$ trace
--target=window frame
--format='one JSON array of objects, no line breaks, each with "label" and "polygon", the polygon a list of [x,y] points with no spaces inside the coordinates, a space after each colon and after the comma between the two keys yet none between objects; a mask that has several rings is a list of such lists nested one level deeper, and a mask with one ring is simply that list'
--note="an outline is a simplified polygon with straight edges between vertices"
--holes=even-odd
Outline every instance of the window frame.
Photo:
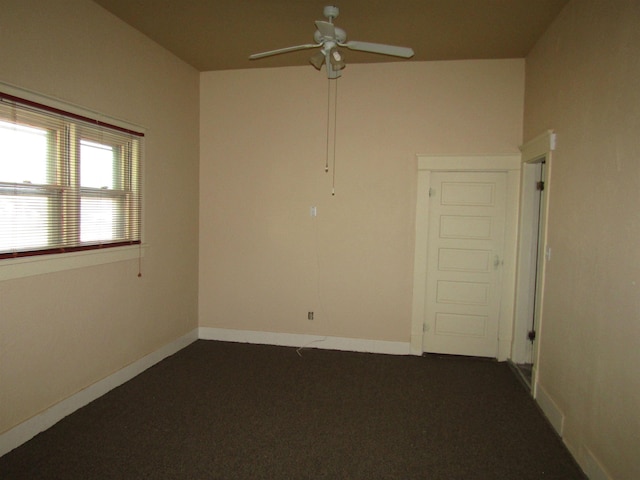
[{"label": "window frame", "polygon": [[[136,184],[133,190],[130,185],[122,185],[124,188],[100,189],[80,186],[80,179],[77,177],[75,187],[78,200],[99,195],[103,198],[113,198],[124,204],[132,194],[136,195],[139,206],[133,210],[135,218],[126,219],[124,228],[129,228],[134,221],[138,229],[138,239],[108,242],[94,242],[70,247],[36,248],[28,252],[5,252],[0,258],[0,281],[15,278],[136,258],[141,259],[144,255],[144,229],[143,202],[144,184],[143,180],[144,152],[142,141],[146,131],[140,126],[109,117],[89,110],[9,85],[0,82],[0,90],[3,98],[40,110],[62,114],[66,119],[78,121],[78,129],[89,124],[137,136],[138,160],[130,164]],[[62,185],[31,185],[20,185],[19,194],[49,196],[64,194],[64,190],[74,186]],[[80,140],[95,141],[91,134],[79,136],[77,148],[80,148]],[[53,176],[69,173],[56,171]],[[120,144],[120,148],[127,149],[125,143]],[[123,182],[133,181],[125,176]],[[133,152],[122,152],[123,157]],[[75,164],[81,163],[79,157]]]}]

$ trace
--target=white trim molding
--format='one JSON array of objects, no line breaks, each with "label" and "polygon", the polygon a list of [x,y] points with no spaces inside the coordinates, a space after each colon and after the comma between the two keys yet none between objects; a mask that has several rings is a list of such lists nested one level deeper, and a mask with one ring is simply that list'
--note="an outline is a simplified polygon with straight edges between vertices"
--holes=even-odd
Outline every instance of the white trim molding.
[{"label": "white trim molding", "polygon": [[0,90],[4,93],[62,110],[75,114],[84,116],[130,130],[146,133],[146,128],[141,125],[122,119],[116,118],[86,107],[72,103],[63,99],[32,91],[4,81],[0,81]]},{"label": "white trim molding", "polygon": [[417,154],[418,171],[428,170],[433,171],[507,171],[520,169],[520,157],[518,154],[504,155],[489,155],[439,156],[432,156]]},{"label": "white trim molding", "polygon": [[410,353],[410,343],[376,340],[313,335],[240,330],[206,327],[199,327],[199,338],[205,340],[213,340],[243,343],[296,347],[301,349],[310,348],[346,351],[401,355],[406,355]]},{"label": "white trim molding", "polygon": [[130,380],[167,357],[176,353],[198,339],[197,330],[194,330],[181,337],[84,389],[49,408],[43,412],[25,421],[0,435],[0,456],[5,454],[25,443],[39,433],[49,428],[64,418],[110,391]]},{"label": "white trim molding", "polygon": [[527,142],[520,147],[523,162],[530,162],[536,159],[544,156],[548,154],[548,152],[556,150],[556,135],[553,130],[547,130],[547,131]]},{"label": "white trim molding", "polygon": [[596,457],[590,449],[584,447],[583,462],[581,462],[581,466],[583,470],[589,479],[590,480],[613,480],[613,477],[607,472],[605,468],[602,464]]},{"label": "white trim molding", "polygon": [[564,426],[565,416],[553,399],[541,385],[537,385],[536,390],[537,394],[535,399],[546,417],[549,421],[560,437],[562,437],[564,432]]},{"label": "white trim molding", "polygon": [[409,355],[409,343],[324,336],[236,330],[201,327],[194,330],[99,381],[56,404],[39,414],[25,421],[0,435],[0,457],[25,443],[38,434],[46,430],[67,416],[117,387],[127,382],[159,362],[183,349],[198,339],[298,347],[299,349],[312,348],[399,355]]},{"label": "white trim molding", "polygon": [[20,278],[79,268],[94,266],[109,263],[143,258],[148,245],[135,245],[131,246],[114,247],[57,254],[29,256],[0,260],[0,281]]},{"label": "white trim molding", "polygon": [[[552,183],[551,178],[553,153],[556,147],[557,137],[553,130],[547,130],[520,147],[521,152],[521,183],[520,210],[518,241],[518,258],[516,262],[518,274],[516,278],[514,330],[521,333],[527,327],[522,324],[530,325],[529,310],[535,301],[535,339],[532,347],[533,363],[531,383],[533,398],[537,397],[536,391],[539,385],[538,381],[540,358],[540,345],[543,335],[544,297],[544,289],[546,270],[546,260],[539,258],[536,270],[537,278],[532,279],[530,266],[529,252],[535,250],[547,252],[547,223],[549,211],[549,201],[552,191]],[[536,167],[540,162],[544,162],[544,193],[541,198],[541,205],[535,205],[533,187],[539,179]],[[511,358],[517,362],[520,354],[516,343],[512,347]],[[534,236],[531,232],[531,227],[535,223],[540,230]],[[536,295],[531,297],[533,282],[537,282]]]}]

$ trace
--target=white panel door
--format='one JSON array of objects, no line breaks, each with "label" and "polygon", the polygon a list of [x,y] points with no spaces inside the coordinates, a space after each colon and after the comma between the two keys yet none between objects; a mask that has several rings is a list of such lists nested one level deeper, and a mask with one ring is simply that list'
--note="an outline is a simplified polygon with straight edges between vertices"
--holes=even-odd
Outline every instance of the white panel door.
[{"label": "white panel door", "polygon": [[498,352],[498,340],[501,285],[501,273],[503,261],[506,202],[506,174],[499,172],[432,172],[429,209],[426,297],[423,346],[425,352],[479,356],[495,358]]}]

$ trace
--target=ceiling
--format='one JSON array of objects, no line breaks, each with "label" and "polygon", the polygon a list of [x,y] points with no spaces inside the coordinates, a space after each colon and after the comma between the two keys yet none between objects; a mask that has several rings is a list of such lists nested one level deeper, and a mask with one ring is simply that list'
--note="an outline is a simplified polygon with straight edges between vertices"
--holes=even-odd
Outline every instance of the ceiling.
[{"label": "ceiling", "polygon": [[[250,54],[313,42],[314,20],[324,20],[323,9],[329,0],[93,0],[200,71],[307,65],[313,50],[298,51],[255,60],[248,60]],[[411,47],[416,53],[410,61],[477,59],[523,58],[569,0],[339,0],[340,15],[333,23],[347,31],[348,40],[355,40]],[[367,63],[405,61],[388,56],[347,50],[345,54],[347,63]]]}]

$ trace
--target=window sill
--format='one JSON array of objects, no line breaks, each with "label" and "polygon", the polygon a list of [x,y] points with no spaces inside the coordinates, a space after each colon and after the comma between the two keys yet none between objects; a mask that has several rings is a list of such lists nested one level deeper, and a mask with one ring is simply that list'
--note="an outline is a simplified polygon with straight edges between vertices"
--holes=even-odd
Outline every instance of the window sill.
[{"label": "window sill", "polygon": [[0,281],[8,280],[68,270],[93,266],[144,257],[144,251],[148,245],[127,246],[67,253],[18,258],[14,259],[4,259],[0,261]]}]

